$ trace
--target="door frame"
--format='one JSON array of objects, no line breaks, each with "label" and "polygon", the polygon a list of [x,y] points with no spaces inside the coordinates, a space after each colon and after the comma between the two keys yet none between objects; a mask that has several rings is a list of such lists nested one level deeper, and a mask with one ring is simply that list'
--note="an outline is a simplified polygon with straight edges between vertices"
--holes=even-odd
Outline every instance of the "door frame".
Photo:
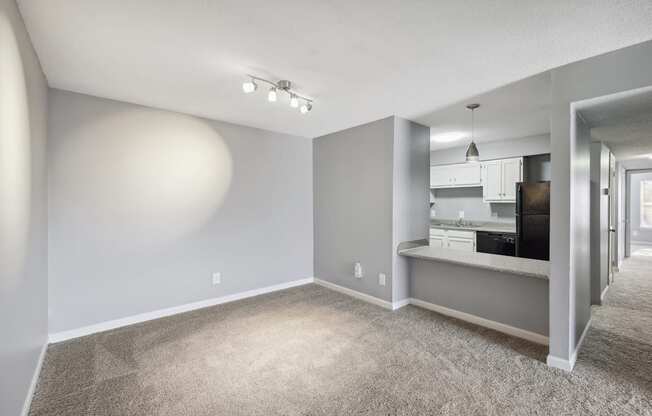
[{"label": "door frame", "polygon": [[652,173],[652,169],[647,168],[645,169],[626,169],[625,172],[626,183],[625,188],[625,209],[624,207],[626,224],[625,229],[625,258],[631,257],[631,220],[630,216],[631,210],[631,175],[639,173]]}]

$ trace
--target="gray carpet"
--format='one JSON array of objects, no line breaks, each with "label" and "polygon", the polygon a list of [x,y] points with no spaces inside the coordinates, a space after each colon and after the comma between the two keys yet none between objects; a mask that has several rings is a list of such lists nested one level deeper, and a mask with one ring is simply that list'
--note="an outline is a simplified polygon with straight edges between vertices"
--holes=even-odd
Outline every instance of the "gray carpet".
[{"label": "gray carpet", "polygon": [[545,366],[546,348],[410,306],[391,312],[315,285],[301,287],[103,333],[49,346],[30,415],[353,415],[652,415],[652,259],[631,259],[608,294],[607,304],[594,310],[594,324],[572,375]]}]

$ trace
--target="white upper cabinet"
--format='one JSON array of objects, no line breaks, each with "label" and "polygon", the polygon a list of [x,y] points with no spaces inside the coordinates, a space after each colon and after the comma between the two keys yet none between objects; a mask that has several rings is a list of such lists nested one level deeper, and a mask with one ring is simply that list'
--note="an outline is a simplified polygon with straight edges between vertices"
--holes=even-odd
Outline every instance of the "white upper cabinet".
[{"label": "white upper cabinet", "polygon": [[501,164],[499,160],[482,162],[483,190],[483,197],[484,201],[491,201],[500,200],[501,196]]},{"label": "white upper cabinet", "polygon": [[516,183],[522,181],[523,177],[523,158],[506,159],[482,162],[483,190],[483,200],[486,202],[491,202],[514,203],[516,199]]},{"label": "white upper cabinet", "polygon": [[449,187],[451,184],[451,182],[447,171],[444,166],[432,166],[430,169],[430,188]]},{"label": "white upper cabinet", "polygon": [[506,159],[502,161],[502,179],[503,199],[508,200],[512,202],[516,202],[516,183],[523,181],[523,158],[514,158],[512,159]]},{"label": "white upper cabinet", "polygon": [[481,163],[464,163],[462,164],[435,166],[430,167],[430,188],[436,188],[465,187],[482,186],[481,177]]}]

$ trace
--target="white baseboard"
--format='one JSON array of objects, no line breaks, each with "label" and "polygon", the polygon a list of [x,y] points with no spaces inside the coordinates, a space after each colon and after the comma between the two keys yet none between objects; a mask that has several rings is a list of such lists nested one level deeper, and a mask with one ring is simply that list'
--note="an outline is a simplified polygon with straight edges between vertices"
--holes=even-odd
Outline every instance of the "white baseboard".
[{"label": "white baseboard", "polygon": [[605,288],[601,294],[600,298],[601,300],[601,304],[604,301],[606,294],[610,287],[609,283]]},{"label": "white baseboard", "polygon": [[21,413],[21,416],[27,416],[30,410],[31,404],[39,377],[44,360],[48,344],[46,341],[42,347],[39,355],[36,367],[34,371],[30,385],[24,403]]},{"label": "white baseboard", "polygon": [[590,318],[585,327],[574,351],[572,355],[571,356],[571,371],[573,367],[574,368],[577,358],[579,352],[585,340],[587,334],[591,326],[592,322],[592,318]]},{"label": "white baseboard", "polygon": [[411,298],[407,298],[400,301],[397,301],[392,303],[392,310],[396,310],[403,307],[408,305],[411,304]]},{"label": "white baseboard", "polygon": [[564,371],[571,372],[576,364],[578,354],[582,346],[592,323],[592,318],[590,318],[585,327],[578,343],[569,360],[566,360],[549,354],[547,358],[547,362],[548,366],[564,370]]},{"label": "white baseboard", "polygon": [[448,316],[491,329],[516,337],[521,338],[539,344],[548,345],[550,339],[543,335],[484,318],[421,300],[413,298],[409,299],[411,304],[417,306]]},{"label": "white baseboard", "polygon": [[231,302],[264,294],[312,283],[316,280],[312,277],[310,277],[275,285],[251,290],[217,298],[213,298],[149,312],[87,326],[70,330],[53,333],[49,334],[49,342],[54,343],[109,330],[134,324],[169,316],[217,305]]},{"label": "white baseboard", "polygon": [[330,289],[347,295],[382,307],[391,310],[399,309],[397,305],[396,309],[391,302],[369,295],[359,292],[355,290],[326,281],[321,279],[315,278],[314,283],[319,285]]},{"label": "white baseboard", "polygon": [[574,364],[567,360],[549,354],[546,361],[548,366],[551,367],[563,370],[568,372],[572,371]]}]

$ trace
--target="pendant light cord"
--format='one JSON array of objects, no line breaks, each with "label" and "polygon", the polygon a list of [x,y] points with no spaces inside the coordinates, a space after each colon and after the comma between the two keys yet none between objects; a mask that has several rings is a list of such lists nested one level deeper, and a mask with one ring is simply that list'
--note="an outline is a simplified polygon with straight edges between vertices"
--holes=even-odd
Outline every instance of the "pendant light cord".
[{"label": "pendant light cord", "polygon": [[475,108],[473,108],[472,110],[471,108],[472,114],[472,136],[471,138],[473,143],[474,141],[474,114]]}]

